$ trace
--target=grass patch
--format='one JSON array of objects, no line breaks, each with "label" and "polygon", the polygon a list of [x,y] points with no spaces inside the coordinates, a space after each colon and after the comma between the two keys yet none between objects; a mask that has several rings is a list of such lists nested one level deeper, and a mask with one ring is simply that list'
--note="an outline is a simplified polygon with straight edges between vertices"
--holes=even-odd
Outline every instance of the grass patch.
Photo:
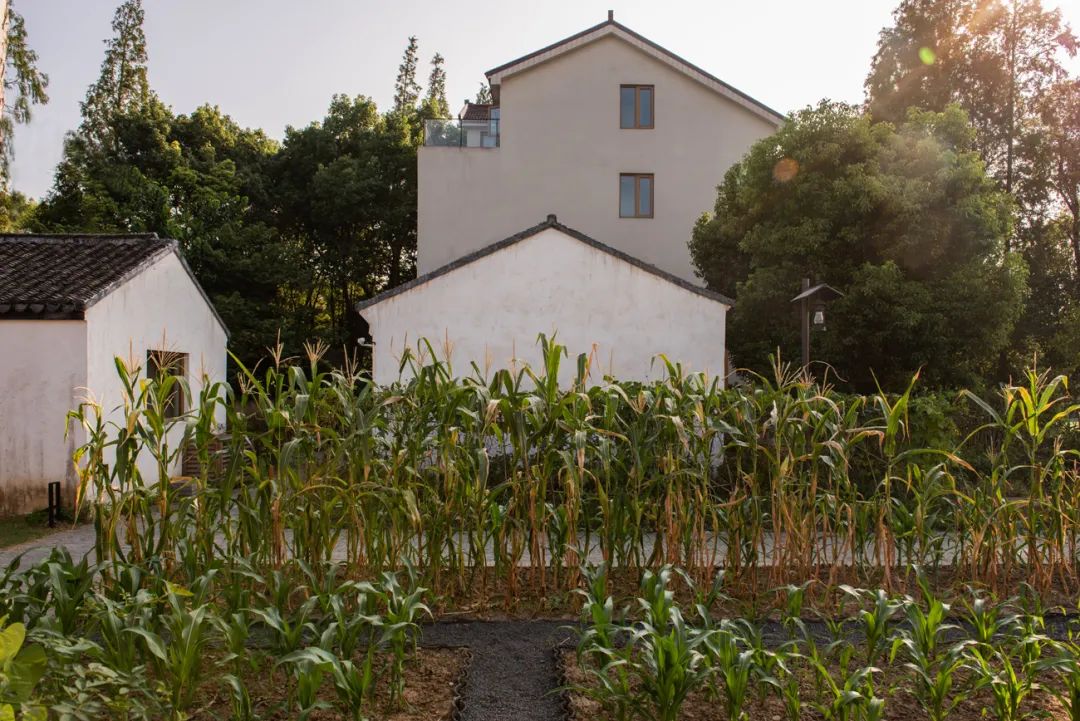
[{"label": "grass patch", "polygon": [[28,542],[34,541],[65,529],[73,521],[69,513],[62,512],[53,529],[48,526],[48,515],[46,510],[39,510],[26,515],[4,519],[0,524],[0,548],[6,548]]}]

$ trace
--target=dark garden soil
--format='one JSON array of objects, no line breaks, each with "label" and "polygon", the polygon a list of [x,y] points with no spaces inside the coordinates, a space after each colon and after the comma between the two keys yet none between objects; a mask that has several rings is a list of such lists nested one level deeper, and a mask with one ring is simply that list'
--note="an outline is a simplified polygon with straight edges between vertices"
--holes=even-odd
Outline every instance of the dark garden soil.
[{"label": "dark garden soil", "polygon": [[[912,688],[910,671],[891,666],[875,679],[876,694],[885,698],[885,721],[925,721],[927,717]],[[580,666],[573,651],[564,651],[559,659],[564,685],[576,690],[567,690],[568,721],[602,721],[608,717],[601,704],[582,691],[581,687],[596,688],[595,680]],[[722,688],[714,683],[713,693],[702,690],[690,694],[680,710],[679,721],[724,721],[728,718]],[[959,704],[947,717],[952,721],[984,721],[995,718],[991,696],[988,690],[981,690]],[[745,708],[745,721],[780,721],[787,718],[783,703],[773,695],[759,699],[760,687],[754,686]],[[1022,706],[1022,713],[1039,712],[1043,718],[1067,721],[1068,712],[1048,690],[1036,690]],[[815,721],[824,717],[811,707],[818,691],[813,677],[806,668],[799,670],[800,696],[804,703],[799,718]]]},{"label": "dark garden soil", "polygon": [[[404,702],[397,707],[389,705],[388,683],[376,683],[375,696],[364,712],[365,717],[373,721],[449,721],[456,718],[456,707],[460,703],[459,692],[469,664],[469,651],[464,648],[422,648],[412,658],[406,668]],[[244,678],[257,717],[271,721],[290,721],[298,717],[296,709],[287,707],[290,687],[282,671],[245,674]],[[222,721],[233,718],[230,702],[230,688],[220,679],[208,679],[203,685],[191,721]],[[331,709],[316,711],[309,716],[310,721],[337,721],[349,718],[347,712],[338,704],[331,682],[326,678],[319,697],[331,705]]]},{"label": "dark garden soil", "polygon": [[[558,580],[529,568],[519,568],[512,584],[505,578],[496,578],[491,569],[478,570],[475,577],[469,578],[466,589],[439,597],[433,604],[437,617],[478,620],[553,619],[575,620],[581,605],[581,595],[565,588],[584,589],[585,581],[581,574],[570,574]],[[851,599],[838,589],[841,584],[870,589],[886,587],[881,569],[871,574],[853,569],[820,569],[805,576],[803,571],[777,574],[770,568],[761,568],[755,575],[745,574],[742,578],[725,577],[721,585],[723,596],[711,609],[715,615],[754,618],[774,617],[785,601],[786,584],[801,584],[809,577],[804,608],[809,615],[818,613],[832,617],[845,616],[851,607]],[[967,573],[947,566],[928,576],[930,586],[941,599],[947,602],[970,600],[975,591],[995,602],[1004,602],[1028,588],[1026,574],[996,577],[992,583],[971,583]],[[1076,613],[1080,596],[1080,580],[1054,576],[1037,592],[1043,608]],[[620,608],[638,596],[642,571],[628,568],[618,568],[609,572],[608,591]],[[908,570],[891,575],[891,592],[920,596],[914,575]],[[678,601],[684,603],[693,599],[680,579],[673,579],[672,588]],[[699,592],[709,590],[710,581],[698,581]]]}]

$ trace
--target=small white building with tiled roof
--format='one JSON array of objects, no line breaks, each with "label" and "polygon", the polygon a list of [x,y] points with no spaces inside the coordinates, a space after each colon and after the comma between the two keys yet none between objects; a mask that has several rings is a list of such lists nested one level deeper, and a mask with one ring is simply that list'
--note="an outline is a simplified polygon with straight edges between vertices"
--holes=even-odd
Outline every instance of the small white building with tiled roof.
[{"label": "small white building with tiled roof", "polygon": [[[225,380],[227,329],[180,254],[175,241],[159,239],[154,235],[70,235],[54,236],[0,235],[0,517],[45,508],[49,482],[61,481],[63,503],[71,504],[77,479],[71,456],[84,437],[78,428],[65,437],[66,413],[91,398],[106,410],[106,420],[121,420],[122,386],[113,360],[118,356],[131,367],[140,367],[142,377],[167,369],[186,380],[195,398],[205,382]],[[168,412],[178,415],[184,413],[184,399],[176,397]],[[172,443],[178,443],[183,430],[177,426]]]},{"label": "small white building with tiled roof", "polygon": [[[602,383],[607,375],[622,380],[664,379],[668,372],[662,356],[690,371],[703,372],[722,383],[725,376],[725,328],[730,299],[651,265],[560,223],[552,214],[544,222],[475,251],[360,304],[357,308],[368,324],[373,340],[373,379],[381,385],[398,380],[402,359],[411,353],[421,365],[436,360],[447,363],[453,376],[490,379],[496,370],[520,371],[526,364],[540,373],[545,364],[538,338],[541,333],[569,349],[558,374],[562,383],[572,382],[578,371],[576,357],[585,355],[591,384]],[[410,376],[408,363],[399,375]]]}]

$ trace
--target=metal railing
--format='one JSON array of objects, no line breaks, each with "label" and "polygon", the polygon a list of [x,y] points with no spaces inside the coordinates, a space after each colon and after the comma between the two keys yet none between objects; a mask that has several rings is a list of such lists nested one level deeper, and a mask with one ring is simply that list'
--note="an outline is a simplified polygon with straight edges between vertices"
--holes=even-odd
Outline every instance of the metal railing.
[{"label": "metal railing", "polygon": [[427,119],[424,125],[424,146],[474,148],[488,149],[500,147],[499,119],[483,121],[467,121],[456,119]]}]

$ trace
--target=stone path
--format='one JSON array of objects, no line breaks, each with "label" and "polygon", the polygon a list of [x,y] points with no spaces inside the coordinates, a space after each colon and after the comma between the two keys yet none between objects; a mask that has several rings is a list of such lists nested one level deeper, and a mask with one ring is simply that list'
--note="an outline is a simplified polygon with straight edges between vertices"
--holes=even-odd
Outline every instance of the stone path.
[{"label": "stone path", "polygon": [[[95,537],[93,524],[84,524],[74,527],[68,527],[38,539],[0,549],[0,568],[5,567],[18,555],[23,554],[22,567],[38,562],[48,556],[52,549],[59,546],[66,547],[75,560],[80,560],[86,554],[93,554]],[[20,519],[9,519],[0,522],[24,522]]]}]

